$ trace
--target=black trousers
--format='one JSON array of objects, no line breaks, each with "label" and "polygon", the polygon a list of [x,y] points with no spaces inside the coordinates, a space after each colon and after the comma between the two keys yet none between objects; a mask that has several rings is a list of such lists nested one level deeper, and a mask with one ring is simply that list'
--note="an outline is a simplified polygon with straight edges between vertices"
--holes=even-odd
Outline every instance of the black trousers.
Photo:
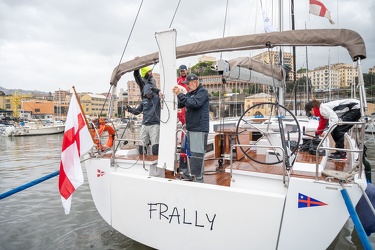
[{"label": "black trousers", "polygon": [[[344,148],[344,134],[349,131],[352,127],[353,125],[348,124],[344,124],[344,125],[337,126],[331,133],[332,136],[335,142],[335,147],[338,148]],[[352,109],[354,110],[350,110],[344,114],[341,118],[342,121],[349,121],[354,122],[359,120],[361,116],[360,109]]]}]

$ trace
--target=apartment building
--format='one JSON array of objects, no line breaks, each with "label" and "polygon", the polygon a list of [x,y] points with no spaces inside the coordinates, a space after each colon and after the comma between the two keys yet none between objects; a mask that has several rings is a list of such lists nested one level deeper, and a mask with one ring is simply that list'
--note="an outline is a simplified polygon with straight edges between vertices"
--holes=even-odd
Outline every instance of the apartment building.
[{"label": "apartment building", "polygon": [[[110,99],[103,95],[93,94],[85,94],[80,97],[80,99],[81,105],[86,115],[90,117],[108,116]],[[117,114],[117,102],[114,102],[113,113],[114,115]]]},{"label": "apartment building", "polygon": [[[358,72],[357,68],[353,68],[350,64],[338,63],[337,64],[327,65],[318,67],[312,70],[308,70],[308,76],[310,80],[312,87],[315,92],[326,91],[334,89],[343,88],[350,88],[354,82],[356,77],[358,77]],[[306,70],[301,70],[297,75],[297,79],[304,77],[306,77]]]},{"label": "apartment building", "polygon": [[327,66],[322,66],[310,71],[309,72],[309,79],[310,77],[312,87],[314,92],[326,91],[340,88],[339,73],[339,71],[331,67]]}]

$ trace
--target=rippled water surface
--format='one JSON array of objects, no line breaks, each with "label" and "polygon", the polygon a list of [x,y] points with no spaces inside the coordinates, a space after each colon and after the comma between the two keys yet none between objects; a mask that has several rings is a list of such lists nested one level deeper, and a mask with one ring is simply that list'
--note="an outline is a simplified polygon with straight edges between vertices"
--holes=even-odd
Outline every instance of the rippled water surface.
[{"label": "rippled water surface", "polygon": [[[101,217],[97,212],[92,200],[87,181],[74,193],[70,215],[65,216],[58,191],[58,175],[44,182],[6,198],[0,201],[0,249],[33,249],[37,250],[44,249],[134,249],[151,249],[124,236],[111,228]],[[60,155],[61,151],[62,134],[58,135],[36,136],[11,138],[5,137],[0,137],[0,194],[59,170]],[[354,238],[354,245],[343,229],[341,240],[337,238],[336,247],[333,246],[329,249],[362,249]],[[375,143],[371,143],[369,155],[373,166],[375,166]],[[371,241],[375,249],[375,237],[371,236]]]}]

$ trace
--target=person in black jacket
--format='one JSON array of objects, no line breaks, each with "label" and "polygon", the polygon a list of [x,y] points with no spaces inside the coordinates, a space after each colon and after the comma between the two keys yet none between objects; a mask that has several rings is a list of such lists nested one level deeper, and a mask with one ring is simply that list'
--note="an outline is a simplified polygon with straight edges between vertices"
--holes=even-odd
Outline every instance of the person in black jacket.
[{"label": "person in black jacket", "polygon": [[[160,120],[160,99],[159,95],[162,95],[159,89],[148,83],[144,85],[143,92],[143,98],[141,104],[136,108],[126,107],[129,113],[136,115],[143,113],[142,127],[140,133],[140,140],[142,140],[147,150],[147,147],[151,142],[152,152],[153,155],[158,155],[159,142]],[[143,152],[143,148],[140,144],[139,149],[141,155]]]},{"label": "person in black jacket", "polygon": [[142,97],[143,96],[143,92],[144,86],[147,84],[151,84],[153,88],[154,86],[156,89],[156,82],[154,78],[153,77],[152,70],[154,69],[150,66],[145,66],[147,67],[144,67],[139,70],[138,69],[133,72],[133,76],[134,76],[136,82],[140,89],[140,93]]},{"label": "person in black jacket", "polygon": [[187,85],[190,91],[186,94],[181,93],[180,87],[176,86],[173,88],[173,92],[178,96],[178,108],[182,108],[185,107],[186,111],[185,115],[186,117],[186,128],[187,132],[184,140],[182,144],[186,150],[190,163],[190,169],[191,173],[189,173],[187,167],[180,165],[180,169],[183,179],[192,179],[198,182],[203,182],[204,162],[204,157],[206,150],[207,142],[207,138],[209,130],[209,96],[208,92],[199,82],[198,77],[194,74],[189,74],[183,83]]}]

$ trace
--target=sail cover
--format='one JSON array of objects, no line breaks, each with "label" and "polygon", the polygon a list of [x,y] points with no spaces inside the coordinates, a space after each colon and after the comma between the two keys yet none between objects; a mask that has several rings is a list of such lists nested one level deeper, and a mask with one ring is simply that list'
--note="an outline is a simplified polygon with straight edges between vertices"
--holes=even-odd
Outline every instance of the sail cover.
[{"label": "sail cover", "polygon": [[[366,50],[364,40],[357,32],[346,29],[314,29],[310,30],[295,30],[258,34],[239,36],[234,36],[208,40],[180,46],[176,48],[176,58],[182,58],[204,54],[218,52],[262,49],[275,46],[325,46],[329,47],[340,46],[346,48],[353,61],[366,58]],[[117,66],[113,71],[110,82],[115,86],[123,74],[159,62],[159,57],[158,52],[150,54],[123,63]]]}]

